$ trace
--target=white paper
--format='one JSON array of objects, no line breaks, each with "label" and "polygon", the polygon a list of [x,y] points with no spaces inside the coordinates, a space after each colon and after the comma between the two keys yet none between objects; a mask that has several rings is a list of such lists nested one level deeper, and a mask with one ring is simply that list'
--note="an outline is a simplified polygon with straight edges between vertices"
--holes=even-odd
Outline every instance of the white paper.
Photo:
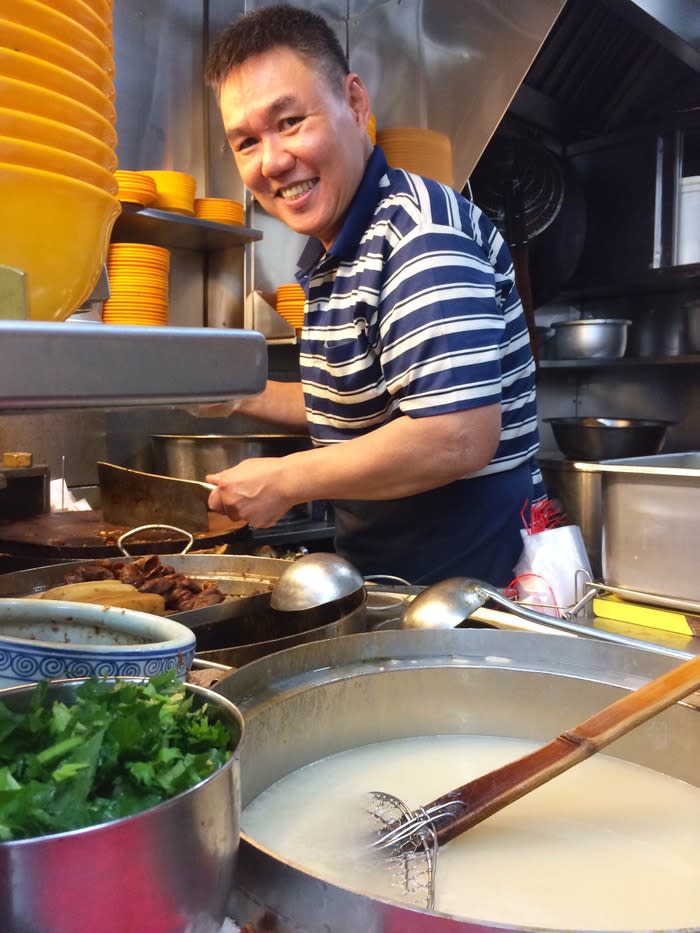
[{"label": "white paper", "polygon": [[51,511],[78,511],[91,510],[91,506],[86,499],[76,499],[73,495],[63,479],[50,480],[50,507]]}]

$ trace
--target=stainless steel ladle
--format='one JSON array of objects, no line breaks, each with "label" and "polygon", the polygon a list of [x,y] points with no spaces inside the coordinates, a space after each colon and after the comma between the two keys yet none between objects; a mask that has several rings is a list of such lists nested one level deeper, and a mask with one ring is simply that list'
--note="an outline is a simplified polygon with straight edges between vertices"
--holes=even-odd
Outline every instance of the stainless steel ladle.
[{"label": "stainless steel ladle", "polygon": [[305,555],[292,562],[281,574],[271,594],[270,605],[273,609],[281,611],[301,611],[311,609],[347,598],[361,591],[364,586],[364,578],[352,564],[337,554],[320,552]]},{"label": "stainless steel ladle", "polygon": [[570,618],[569,614],[563,618],[555,618],[508,599],[495,587],[485,582],[465,577],[453,577],[427,587],[406,606],[402,618],[402,628],[421,629],[455,628],[465,621],[490,599],[520,618],[572,634],[608,641],[634,648],[639,648],[685,660],[692,658],[693,654],[661,645],[653,644],[612,632],[577,623]]}]

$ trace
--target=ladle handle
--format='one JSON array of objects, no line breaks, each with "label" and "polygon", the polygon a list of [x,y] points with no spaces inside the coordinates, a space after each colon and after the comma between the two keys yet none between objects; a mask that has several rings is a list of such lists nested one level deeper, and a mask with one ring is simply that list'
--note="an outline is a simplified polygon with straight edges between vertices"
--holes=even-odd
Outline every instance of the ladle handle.
[{"label": "ladle handle", "polygon": [[592,756],[612,742],[693,692],[700,687],[700,659],[699,655],[623,697],[542,747],[512,762],[476,778],[426,805],[426,809],[449,801],[461,801],[466,809],[456,808],[460,813],[450,822],[442,822],[436,830],[439,845],[445,843],[582,761]]}]

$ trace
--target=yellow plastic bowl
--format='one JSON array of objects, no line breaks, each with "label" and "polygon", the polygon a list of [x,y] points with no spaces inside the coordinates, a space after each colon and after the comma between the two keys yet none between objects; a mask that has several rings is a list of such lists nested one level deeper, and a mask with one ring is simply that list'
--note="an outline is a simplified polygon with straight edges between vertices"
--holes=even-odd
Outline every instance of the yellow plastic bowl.
[{"label": "yellow plastic bowl", "polygon": [[117,135],[113,124],[95,111],[75,101],[64,95],[27,82],[3,76],[0,62],[0,106],[13,109],[20,101],[23,111],[61,122],[94,136],[99,140],[112,148],[116,147]]},{"label": "yellow plastic bowl", "polygon": [[4,19],[0,19],[0,46],[5,46],[32,55],[73,72],[94,85],[110,99],[114,98],[114,88],[111,75],[94,61],[67,44],[29,27]]},{"label": "yellow plastic bowl", "polygon": [[89,160],[54,147],[6,136],[0,136],[0,163],[21,165],[46,171],[59,176],[64,175],[100,188],[109,194],[116,195],[118,188],[118,183],[113,173],[101,167]]},{"label": "yellow plastic bowl", "polygon": [[86,300],[97,282],[106,257],[112,228],[121,208],[118,200],[97,187],[63,176],[23,166],[0,164],[0,200],[3,222],[0,226],[0,255],[4,264],[22,270],[27,274],[30,317],[36,320],[65,320]]},{"label": "yellow plastic bowl", "polygon": [[82,0],[51,0],[51,6],[58,11],[79,23],[91,32],[110,49],[113,49],[112,22],[111,7],[106,2],[102,11],[93,8],[97,6],[95,0],[91,0],[93,7]]},{"label": "yellow plastic bowl", "polygon": [[48,3],[41,0],[2,0],[2,10],[5,17],[16,24],[35,30],[39,33],[63,43],[84,55],[105,71],[110,77],[114,77],[114,58],[111,50],[90,31],[78,22],[53,8],[53,3]]},{"label": "yellow plastic bowl", "polygon": [[111,173],[117,169],[118,160],[114,150],[91,135],[59,122],[21,111],[0,107],[0,136],[10,137],[54,147],[76,156],[89,160]]},{"label": "yellow plastic bowl", "polygon": [[0,48],[0,74],[5,77],[17,79],[66,96],[90,108],[112,124],[116,123],[116,111],[113,101],[94,86],[75,74],[32,55],[5,48]]}]

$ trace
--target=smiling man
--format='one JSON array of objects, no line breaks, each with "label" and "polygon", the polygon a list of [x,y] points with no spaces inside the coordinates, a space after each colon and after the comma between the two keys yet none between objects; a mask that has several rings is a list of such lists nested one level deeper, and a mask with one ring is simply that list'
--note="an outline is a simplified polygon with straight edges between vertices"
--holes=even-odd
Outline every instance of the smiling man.
[{"label": "smiling man", "polygon": [[216,485],[209,506],[260,528],[274,524],[293,504],[326,498],[334,504],[337,550],[366,574],[394,574],[420,584],[463,573],[506,586],[521,550],[522,509],[544,493],[535,459],[538,442],[533,358],[510,256],[501,236],[481,211],[448,187],[389,166],[380,148],[371,146],[367,131],[371,100],[360,76],[352,72],[335,34],[321,17],[302,9],[278,5],[253,11],[232,24],[214,44],[206,78],[217,94],[225,129],[242,181],[265,210],[308,239],[297,276],[307,295],[300,349],[300,384],[269,382],[263,394],[239,404],[238,411],[297,430],[308,429],[315,448],[280,458],[252,459],[207,478]]}]

